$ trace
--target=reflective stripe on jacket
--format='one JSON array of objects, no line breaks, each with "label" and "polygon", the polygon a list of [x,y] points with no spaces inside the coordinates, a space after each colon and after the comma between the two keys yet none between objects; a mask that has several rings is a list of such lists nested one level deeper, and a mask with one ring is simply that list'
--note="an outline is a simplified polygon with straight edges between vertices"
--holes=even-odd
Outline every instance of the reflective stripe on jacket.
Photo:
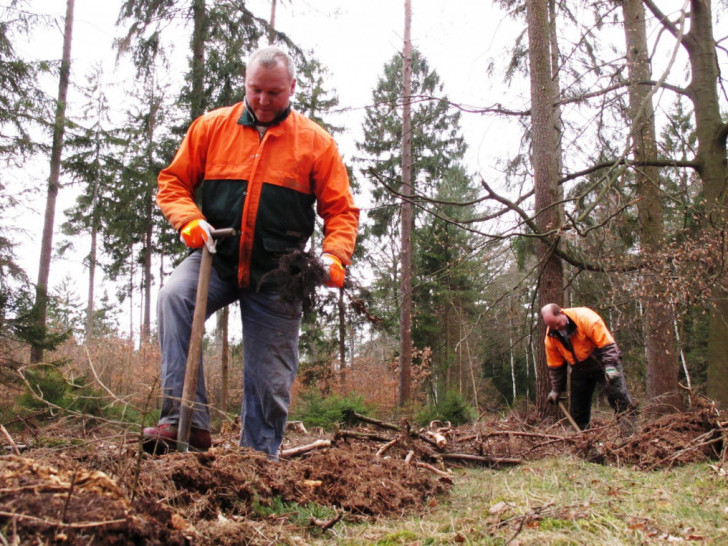
[{"label": "reflective stripe on jacket", "polygon": [[[192,123],[172,163],[158,175],[157,204],[173,227],[178,230],[195,218],[205,218],[214,228],[235,227],[239,234],[235,238],[218,240],[214,265],[222,277],[236,276],[240,287],[257,286],[263,276],[277,267],[281,255],[297,248],[303,249],[314,228],[315,217],[313,205],[325,224],[322,251],[336,255],[346,265],[350,264],[357,235],[359,212],[353,201],[347,172],[333,138],[320,126],[293,110],[278,124],[268,128],[261,138],[242,102],[204,114]],[[201,195],[201,211],[195,201],[195,194],[199,187]]]},{"label": "reflective stripe on jacket", "polygon": [[[562,342],[558,333],[547,328],[545,340],[545,346],[548,368],[560,368],[566,361],[573,365],[583,361],[597,351],[596,355],[602,363],[606,364],[608,360],[619,357],[619,352],[614,339],[600,315],[588,307],[562,308],[562,312],[569,318],[573,326],[569,325],[575,331],[569,331],[569,339],[572,351]],[[573,359],[575,354],[577,362]]]}]

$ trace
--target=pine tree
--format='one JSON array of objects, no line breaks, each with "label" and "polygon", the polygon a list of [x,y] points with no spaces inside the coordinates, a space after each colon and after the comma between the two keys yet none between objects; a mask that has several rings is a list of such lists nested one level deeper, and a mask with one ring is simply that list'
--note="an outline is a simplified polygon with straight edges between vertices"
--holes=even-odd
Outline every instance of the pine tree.
[{"label": "pine tree", "polygon": [[[468,254],[475,245],[463,229],[448,223],[448,215],[455,213],[444,205],[440,211],[435,204],[457,194],[470,196],[470,180],[460,165],[466,147],[460,133],[458,112],[451,112],[437,73],[431,70],[419,51],[413,49],[412,60],[412,178],[415,189],[414,204],[413,260],[414,266],[413,338],[416,344],[423,343],[435,345],[445,359],[440,376],[442,383],[433,387],[446,389],[448,362],[452,361],[448,352],[454,348],[453,335],[447,340],[446,327],[436,333],[435,321],[452,319],[444,309],[452,305],[449,289],[468,290],[459,284],[463,270],[457,270],[456,265],[467,266]],[[369,242],[367,259],[374,277],[372,287],[374,295],[376,314],[386,318],[385,327],[393,334],[396,330],[399,295],[399,207],[401,188],[401,148],[402,120],[400,115],[403,59],[396,55],[384,68],[384,75],[373,92],[373,105],[367,108],[363,130],[364,140],[356,144],[363,156],[359,159],[372,165],[366,172],[372,180],[374,204],[369,214],[372,223],[364,228],[364,236]]]},{"label": "pine tree", "polygon": [[121,158],[125,141],[111,122],[109,105],[105,90],[102,84],[103,74],[101,67],[97,66],[87,78],[87,85],[80,90],[86,101],[79,118],[72,126],[66,139],[66,147],[69,152],[63,164],[65,170],[74,182],[81,187],[74,206],[65,211],[66,221],[62,226],[62,231],[68,238],[60,250],[61,254],[73,246],[79,235],[87,233],[90,237],[90,246],[85,260],[89,273],[85,334],[88,339],[94,329],[93,320],[95,313],[94,307],[96,276],[99,257],[100,238],[103,234],[105,221],[103,204],[111,196],[118,173],[122,168]]},{"label": "pine tree", "polygon": [[[40,251],[38,276],[36,286],[36,294],[33,312],[38,326],[38,331],[45,337],[48,307],[48,284],[50,272],[56,203],[60,185],[59,179],[65,127],[66,123],[66,107],[67,93],[70,82],[71,48],[73,31],[74,0],[67,0],[64,29],[64,35],[57,97],[54,120],[52,128],[52,142],[50,160],[50,171],[48,182],[43,232]],[[32,341],[30,359],[33,364],[42,361],[44,349],[48,341],[42,338]]]}]

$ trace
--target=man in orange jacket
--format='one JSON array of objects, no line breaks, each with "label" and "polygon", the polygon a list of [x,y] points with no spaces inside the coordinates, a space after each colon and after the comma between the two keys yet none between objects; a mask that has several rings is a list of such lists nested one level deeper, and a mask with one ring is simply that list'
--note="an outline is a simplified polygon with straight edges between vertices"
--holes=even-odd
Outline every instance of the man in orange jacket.
[{"label": "man in orange jacket", "polygon": [[[304,248],[314,228],[315,212],[323,219],[322,261],[328,273],[328,286],[343,287],[346,266],[350,264],[357,236],[359,212],[352,199],[347,171],[333,139],[325,130],[290,107],[296,84],[295,66],[289,55],[277,47],[265,47],[253,53],[246,66],[244,102],[210,112],[193,121],[172,163],[159,174],[157,204],[187,246],[194,250],[176,269],[160,291],[158,301],[158,322],[161,351],[162,408],[158,426],[144,429],[144,449],[158,454],[176,446],[177,429],[202,246],[214,253],[206,316],[235,301],[240,303],[243,327],[244,371],[240,445],[251,447],[276,459],[287,419],[291,387],[297,371],[301,305],[280,296],[281,280],[275,275],[281,257],[291,251]],[[189,444],[191,449],[206,450],[211,446],[209,415],[203,371],[200,366]],[[235,227],[236,237],[214,241],[210,235],[213,228]]]},{"label": "man in orange jacket", "polygon": [[[561,394],[566,390],[567,376],[567,362],[571,369],[570,414],[582,431],[590,425],[593,392],[598,384],[603,384],[610,405],[619,417],[631,407],[631,399],[626,388],[621,361],[621,352],[611,333],[599,314],[587,307],[562,308],[556,304],[551,303],[544,306],[540,311],[547,328],[545,342],[546,356],[552,387],[548,397],[549,403],[556,404]],[[630,420],[625,422],[623,430],[631,432],[635,424]]]}]

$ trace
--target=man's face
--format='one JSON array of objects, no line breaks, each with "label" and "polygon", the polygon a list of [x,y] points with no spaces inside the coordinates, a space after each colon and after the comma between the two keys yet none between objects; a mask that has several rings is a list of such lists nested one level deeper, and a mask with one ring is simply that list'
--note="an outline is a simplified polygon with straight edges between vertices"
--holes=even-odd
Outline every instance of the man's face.
[{"label": "man's face", "polygon": [[263,123],[269,123],[288,107],[290,99],[294,92],[296,80],[291,78],[283,62],[279,61],[275,66],[266,67],[255,61],[248,66],[246,71],[245,86],[247,102],[258,120]]},{"label": "man's face", "polygon": [[565,327],[567,323],[567,319],[566,315],[562,313],[555,315],[548,311],[543,314],[543,318],[544,322],[549,328],[554,329],[561,329]]}]

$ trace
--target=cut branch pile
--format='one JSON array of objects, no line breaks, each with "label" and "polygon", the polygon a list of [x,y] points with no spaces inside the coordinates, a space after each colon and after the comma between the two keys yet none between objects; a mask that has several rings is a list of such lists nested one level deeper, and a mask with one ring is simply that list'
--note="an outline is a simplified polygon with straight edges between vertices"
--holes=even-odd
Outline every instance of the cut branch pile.
[{"label": "cut branch pile", "polygon": [[460,428],[434,421],[424,429],[414,428],[407,422],[400,425],[376,419],[353,412],[349,417],[360,422],[362,427],[335,430],[330,439],[286,450],[281,456],[289,458],[314,450],[347,443],[357,443],[372,452],[375,458],[397,458],[440,475],[449,476],[449,466],[484,466],[495,468],[551,457],[560,457],[568,454],[593,462],[633,466],[647,470],[704,461],[719,461],[723,464],[728,457],[728,447],[726,443],[728,418],[705,400],[697,400],[689,411],[667,415],[646,424],[642,430],[629,435],[623,434],[615,417],[607,420],[594,419],[591,428],[585,431],[575,431],[564,418],[548,427],[533,414],[523,419],[514,414],[507,419],[495,419]]}]

